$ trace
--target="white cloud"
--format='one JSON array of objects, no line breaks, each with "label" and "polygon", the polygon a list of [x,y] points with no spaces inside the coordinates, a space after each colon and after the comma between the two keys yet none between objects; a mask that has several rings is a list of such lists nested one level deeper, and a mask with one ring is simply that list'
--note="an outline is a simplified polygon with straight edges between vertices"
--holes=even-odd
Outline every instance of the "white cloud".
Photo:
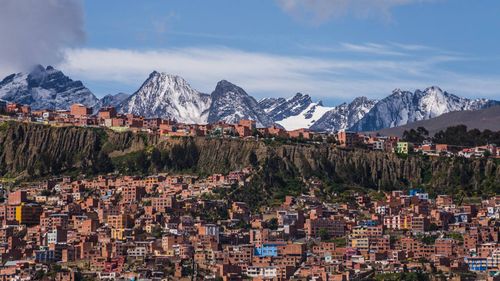
[{"label": "white cloud", "polygon": [[433,0],[276,0],[280,7],[286,12],[297,18],[318,24],[326,21],[331,18],[339,17],[349,15],[353,15],[357,17],[381,17],[387,20],[391,18],[391,9],[399,6],[423,2],[428,2]]},{"label": "white cloud", "polygon": [[199,91],[210,93],[219,80],[226,79],[241,86],[251,94],[258,97],[271,96],[290,96],[298,91],[310,94],[315,98],[345,100],[362,95],[379,98],[388,95],[394,88],[413,89],[437,85],[448,91],[468,96],[498,97],[500,81],[497,77],[482,77],[446,71],[441,66],[446,63],[465,59],[457,56],[439,55],[420,57],[411,57],[401,56],[382,59],[362,59],[320,58],[296,56],[286,56],[263,53],[248,52],[234,49],[219,47],[188,48],[140,51],[121,49],[73,49],[67,51],[65,62],[58,66],[69,75],[93,83],[116,83],[126,85],[132,89],[137,89],[151,71],[155,70],[179,75],[185,78]]},{"label": "white cloud", "polygon": [[59,63],[63,57],[63,50],[68,47],[73,47],[83,42],[85,36],[83,18],[83,10],[81,0],[1,0],[0,5],[0,32],[2,40],[0,44],[0,73],[4,74],[10,72],[29,69],[36,64],[52,64]]}]

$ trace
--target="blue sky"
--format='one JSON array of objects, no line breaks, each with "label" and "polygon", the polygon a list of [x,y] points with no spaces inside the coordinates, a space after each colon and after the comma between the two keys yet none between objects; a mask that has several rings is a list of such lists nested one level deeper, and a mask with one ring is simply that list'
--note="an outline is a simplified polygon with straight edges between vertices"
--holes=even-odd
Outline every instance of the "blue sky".
[{"label": "blue sky", "polygon": [[412,90],[438,84],[442,89],[462,96],[495,98],[500,99],[500,0],[308,0],[143,0],[86,0],[82,3],[85,40],[64,49],[64,58],[54,63],[72,77],[82,80],[98,96],[120,92],[133,93],[153,69],[182,76],[198,91],[210,93],[219,80],[226,79],[241,86],[257,98],[271,96],[291,96],[296,92],[307,93],[329,105],[334,105],[361,95],[377,98],[387,96],[395,88]]}]

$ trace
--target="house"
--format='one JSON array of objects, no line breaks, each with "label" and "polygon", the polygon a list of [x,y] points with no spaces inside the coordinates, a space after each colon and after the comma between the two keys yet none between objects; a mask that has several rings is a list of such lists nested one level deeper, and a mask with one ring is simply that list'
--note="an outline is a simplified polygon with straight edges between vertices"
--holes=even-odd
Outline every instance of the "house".
[{"label": "house", "polygon": [[81,104],[72,104],[70,107],[70,114],[74,116],[75,117],[82,117],[92,115],[92,108],[86,107],[85,105]]},{"label": "house", "polygon": [[98,113],[98,117],[101,119],[108,119],[115,118],[117,115],[116,109],[113,107],[104,107],[100,109]]},{"label": "house", "polygon": [[407,154],[413,150],[413,144],[408,142],[397,142],[396,151],[396,153],[401,154]]},{"label": "house", "polygon": [[302,128],[300,129],[298,129],[291,131],[288,132],[290,138],[300,138],[308,140],[313,138],[311,137],[313,136],[309,129]]},{"label": "house", "polygon": [[337,133],[337,140],[338,142],[341,147],[353,147],[358,141],[358,134],[354,132],[350,132],[344,130]]}]

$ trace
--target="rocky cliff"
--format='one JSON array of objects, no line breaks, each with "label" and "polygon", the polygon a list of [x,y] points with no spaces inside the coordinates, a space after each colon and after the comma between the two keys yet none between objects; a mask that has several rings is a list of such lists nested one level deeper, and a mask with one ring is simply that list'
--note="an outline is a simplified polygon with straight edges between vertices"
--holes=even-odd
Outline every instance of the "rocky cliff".
[{"label": "rocky cliff", "polygon": [[399,188],[412,184],[452,192],[456,189],[464,190],[470,193],[499,192],[500,182],[500,163],[493,159],[425,158],[421,156],[402,157],[392,154],[360,150],[350,151],[322,145],[286,144],[224,139],[194,138],[164,140],[144,134],[119,133],[102,129],[67,127],[61,128],[39,125],[10,122],[0,124],[0,177],[33,178],[53,174],[73,172],[95,174],[115,170],[134,172],[175,171],[180,170],[206,174],[210,173],[231,171],[252,165],[269,176],[274,176],[302,178],[317,177],[333,183],[345,185],[387,190]]}]

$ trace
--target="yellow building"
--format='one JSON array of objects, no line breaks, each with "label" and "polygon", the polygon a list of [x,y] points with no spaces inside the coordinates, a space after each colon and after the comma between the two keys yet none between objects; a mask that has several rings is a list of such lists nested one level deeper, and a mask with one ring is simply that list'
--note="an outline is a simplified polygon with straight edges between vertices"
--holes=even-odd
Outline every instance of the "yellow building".
[{"label": "yellow building", "polygon": [[365,250],[369,249],[369,238],[365,237],[366,238],[355,238],[351,239],[351,247],[353,248],[362,249],[360,250]]},{"label": "yellow building", "polygon": [[413,146],[411,143],[407,142],[398,142],[397,144],[396,151],[397,153],[402,154],[407,154],[412,150]]},{"label": "yellow building", "polygon": [[40,222],[40,217],[43,210],[41,206],[40,205],[32,204],[21,204],[15,208],[15,219],[20,223],[18,224],[32,225],[39,224]]}]

